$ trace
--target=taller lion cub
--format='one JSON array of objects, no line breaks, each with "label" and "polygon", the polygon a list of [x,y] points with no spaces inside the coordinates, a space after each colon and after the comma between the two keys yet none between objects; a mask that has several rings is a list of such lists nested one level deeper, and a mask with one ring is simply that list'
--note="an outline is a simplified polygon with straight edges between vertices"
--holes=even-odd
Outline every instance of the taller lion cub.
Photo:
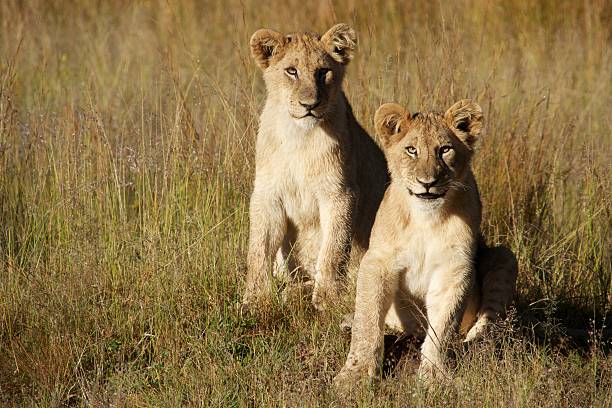
[{"label": "taller lion cub", "polygon": [[[513,296],[517,272],[516,260],[510,251],[502,247],[485,249],[480,233],[481,205],[478,189],[470,165],[474,144],[480,136],[483,116],[480,106],[470,100],[463,100],[453,105],[445,114],[435,113],[411,114],[397,104],[384,104],[375,114],[375,126],[384,146],[392,180],[378,211],[372,232],[370,246],[361,263],[357,278],[357,290],[350,351],[345,365],[335,380],[339,386],[350,386],[356,378],[378,375],[383,344],[384,324],[413,333],[424,327],[426,333],[419,372],[427,376],[437,370],[445,370],[444,352],[454,332],[460,325],[468,340],[478,337],[491,319],[502,313]],[[480,247],[478,269],[475,261]]]},{"label": "taller lion cub", "polygon": [[262,29],[255,32],[250,41],[252,55],[262,70],[267,90],[267,99],[261,116],[256,148],[256,176],[250,203],[250,229],[246,286],[242,302],[246,306],[267,295],[271,287],[271,274],[274,257],[279,268],[290,260],[289,271],[301,270],[314,279],[313,304],[318,308],[323,308],[326,300],[336,297],[338,271],[347,259],[350,245],[367,249],[372,223],[388,182],[388,173],[383,153],[356,120],[342,89],[345,67],[352,58],[356,45],[356,33],[346,24],[337,24],[322,36],[311,33],[297,33],[285,35],[269,29]]}]

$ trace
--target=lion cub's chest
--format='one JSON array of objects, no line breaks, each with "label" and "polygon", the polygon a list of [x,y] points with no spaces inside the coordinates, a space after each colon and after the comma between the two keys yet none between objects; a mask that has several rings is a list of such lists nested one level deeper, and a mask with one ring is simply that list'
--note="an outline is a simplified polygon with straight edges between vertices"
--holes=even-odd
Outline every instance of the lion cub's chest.
[{"label": "lion cub's chest", "polygon": [[296,172],[290,171],[294,174],[288,174],[281,191],[284,207],[288,218],[299,227],[314,224],[318,224],[319,220],[319,204],[317,196],[314,189],[309,187],[315,185],[314,180],[301,178]]},{"label": "lion cub's chest", "polygon": [[320,201],[335,192],[341,190],[344,184],[343,171],[343,164],[339,155],[337,142],[324,134],[316,132],[307,136],[301,140],[291,137],[281,142],[275,153],[278,165],[275,170],[283,176],[276,179],[285,210],[289,219],[299,226],[303,225],[318,224]]},{"label": "lion cub's chest", "polygon": [[400,284],[404,290],[419,298],[424,300],[427,293],[431,286],[439,284],[448,278],[452,279],[454,273],[464,273],[466,265],[471,264],[471,256],[474,238],[468,225],[458,217],[453,217],[439,222],[429,220],[421,221],[417,220],[412,222],[403,235],[402,244],[398,249],[397,260],[397,268],[403,271],[400,277]]}]

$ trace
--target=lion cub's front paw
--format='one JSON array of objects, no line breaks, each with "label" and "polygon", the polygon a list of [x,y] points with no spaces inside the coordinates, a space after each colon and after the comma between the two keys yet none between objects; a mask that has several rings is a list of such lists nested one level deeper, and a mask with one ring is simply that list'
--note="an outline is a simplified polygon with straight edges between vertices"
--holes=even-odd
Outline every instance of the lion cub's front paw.
[{"label": "lion cub's front paw", "polygon": [[350,370],[345,367],[333,378],[333,386],[339,391],[345,393],[351,390],[355,383],[355,380],[359,380],[359,376],[357,374],[354,370]]},{"label": "lion cub's front paw", "polygon": [[417,373],[419,379],[426,384],[433,384],[439,380],[447,378],[449,374],[447,368],[441,364],[435,365],[431,361],[423,360],[419,366]]},{"label": "lion cub's front paw", "polygon": [[344,393],[348,393],[370,382],[371,378],[367,372],[368,370],[361,367],[350,367],[344,366],[342,370],[337,374],[333,380],[333,384],[337,391]]},{"label": "lion cub's front paw", "polygon": [[326,310],[328,306],[334,304],[338,299],[338,290],[336,281],[323,281],[323,282],[316,280],[314,285],[312,297],[312,303],[315,308],[320,311]]},{"label": "lion cub's front paw", "polygon": [[262,306],[270,302],[270,299],[267,293],[263,291],[248,291],[244,293],[240,307],[241,313],[251,313],[257,310]]},{"label": "lion cub's front paw", "polygon": [[372,382],[379,378],[379,364],[378,364],[375,356],[360,355],[350,351],[346,362],[342,369],[333,380],[333,383],[337,390],[342,392],[346,392]]}]

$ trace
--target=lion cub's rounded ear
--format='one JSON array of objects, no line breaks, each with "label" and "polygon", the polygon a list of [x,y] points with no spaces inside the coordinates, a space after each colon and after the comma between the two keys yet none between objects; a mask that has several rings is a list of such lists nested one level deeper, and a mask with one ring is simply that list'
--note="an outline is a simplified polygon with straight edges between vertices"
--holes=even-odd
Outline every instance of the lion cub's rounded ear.
[{"label": "lion cub's rounded ear", "polygon": [[348,64],[353,57],[354,52],[357,46],[357,36],[355,30],[348,25],[343,23],[335,25],[331,28],[321,37],[321,41],[329,54],[337,61],[342,64]]},{"label": "lion cub's rounded ear", "polygon": [[390,138],[401,131],[400,127],[402,120],[409,118],[409,112],[397,103],[386,103],[379,107],[376,112],[374,118],[376,132],[383,142],[384,146],[388,146],[390,143]]},{"label": "lion cub's rounded ear", "polygon": [[280,48],[285,44],[285,37],[279,32],[269,29],[259,29],[251,37],[250,42],[251,54],[261,69],[265,69],[269,66],[271,57],[277,53]]},{"label": "lion cub's rounded ear", "polygon": [[445,114],[445,119],[448,125],[461,140],[469,146],[471,147],[479,138],[483,123],[483,112],[481,107],[476,103],[468,99],[464,99],[457,102],[449,108]]}]

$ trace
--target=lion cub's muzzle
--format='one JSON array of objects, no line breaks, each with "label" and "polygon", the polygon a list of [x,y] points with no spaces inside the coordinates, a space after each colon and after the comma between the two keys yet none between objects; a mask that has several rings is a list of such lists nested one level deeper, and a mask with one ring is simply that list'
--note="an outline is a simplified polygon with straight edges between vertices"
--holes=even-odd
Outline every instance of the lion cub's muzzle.
[{"label": "lion cub's muzzle", "polygon": [[416,178],[417,183],[414,184],[419,188],[409,189],[410,193],[420,199],[427,200],[433,200],[441,198],[445,196],[448,190],[444,184],[444,186],[440,185],[441,179],[429,179],[425,181],[418,178]]},{"label": "lion cub's muzzle", "polygon": [[291,116],[295,119],[312,118],[320,120],[324,115],[324,109],[320,101],[317,101],[313,103],[307,103],[299,102],[300,108],[296,107],[290,112]]},{"label": "lion cub's muzzle", "polygon": [[294,94],[290,97],[289,104],[289,114],[296,120],[307,120],[305,121],[319,120],[323,119],[327,108],[327,101],[320,92],[316,92],[304,92],[299,95]]}]

